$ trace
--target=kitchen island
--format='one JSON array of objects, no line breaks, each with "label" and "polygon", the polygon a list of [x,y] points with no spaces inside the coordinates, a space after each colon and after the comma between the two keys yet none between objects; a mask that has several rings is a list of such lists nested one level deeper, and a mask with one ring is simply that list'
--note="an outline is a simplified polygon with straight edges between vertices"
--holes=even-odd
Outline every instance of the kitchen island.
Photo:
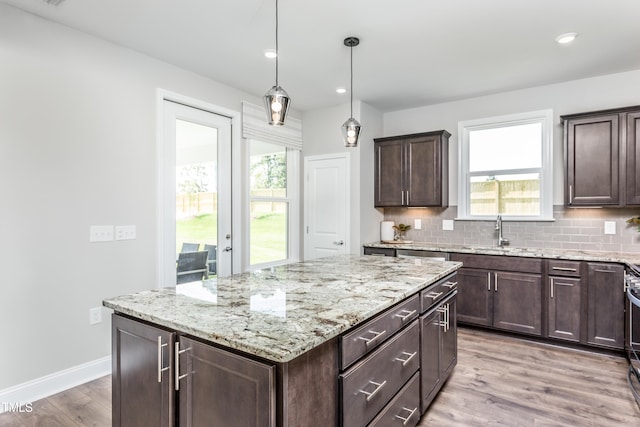
[{"label": "kitchen island", "polygon": [[[298,263],[221,278],[112,298],[104,301],[105,306],[113,309],[113,425],[218,425],[271,425],[288,426],[311,425],[365,425],[383,418],[387,411],[399,405],[397,417],[411,420],[405,425],[414,425],[433,395],[415,396],[423,377],[434,381],[433,392],[437,393],[456,360],[439,369],[430,364],[422,377],[420,365],[426,357],[455,349],[455,281],[450,280],[461,263],[372,257],[340,256]],[[407,409],[402,402],[409,397],[419,404]],[[377,381],[377,371],[388,372],[391,378]]]}]

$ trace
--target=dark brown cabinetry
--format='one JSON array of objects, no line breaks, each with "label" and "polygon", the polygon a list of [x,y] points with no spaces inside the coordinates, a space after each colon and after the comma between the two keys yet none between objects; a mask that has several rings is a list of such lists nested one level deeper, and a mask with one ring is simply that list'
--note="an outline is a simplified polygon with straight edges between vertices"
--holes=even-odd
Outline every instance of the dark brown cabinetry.
[{"label": "dark brown cabinetry", "polygon": [[625,302],[624,279],[624,267],[618,264],[588,263],[588,292],[587,325],[587,344],[617,349],[624,349],[624,306]]},{"label": "dark brown cabinetry", "polygon": [[487,326],[499,329],[535,335],[542,335],[542,264],[540,259],[464,254],[451,254],[451,260],[463,262],[464,267],[458,271],[458,320],[465,323]]},{"label": "dark brown cabinetry", "polygon": [[564,135],[566,159],[566,177],[565,200],[567,206],[619,206],[640,204],[640,170],[637,166],[637,159],[639,151],[638,129],[640,129],[640,107],[633,107],[561,116],[564,123]]},{"label": "dark brown cabinetry", "polygon": [[375,207],[413,207],[448,206],[448,140],[450,135],[446,130],[375,139]]},{"label": "dark brown cabinetry", "polygon": [[364,250],[364,255],[381,256],[395,257],[396,255],[396,251],[395,249],[387,248],[379,248],[365,247]]},{"label": "dark brown cabinetry", "polygon": [[421,316],[421,340],[422,344],[421,365],[421,403],[422,412],[425,412],[450,374],[457,361],[457,335],[456,312],[456,294],[455,292],[443,301]]},{"label": "dark brown cabinetry", "polygon": [[581,338],[583,289],[581,274],[581,262],[574,261],[547,260],[548,282],[548,336],[554,338],[575,342],[580,342]]},{"label": "dark brown cabinetry", "polygon": [[[114,314],[112,320],[113,342],[113,426],[190,426],[213,425],[238,426],[274,426],[276,419],[275,384],[275,367],[225,351],[150,325]],[[175,401],[179,402],[179,420],[175,416]]]}]

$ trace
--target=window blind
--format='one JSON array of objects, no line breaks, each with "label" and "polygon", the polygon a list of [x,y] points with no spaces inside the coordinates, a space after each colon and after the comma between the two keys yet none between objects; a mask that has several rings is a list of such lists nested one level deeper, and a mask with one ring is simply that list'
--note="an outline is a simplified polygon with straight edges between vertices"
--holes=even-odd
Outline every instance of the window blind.
[{"label": "window blind", "polygon": [[283,126],[273,126],[268,124],[264,107],[243,101],[242,106],[242,134],[243,138],[260,140],[261,141],[279,144],[297,150],[302,150],[302,120],[288,116]]}]

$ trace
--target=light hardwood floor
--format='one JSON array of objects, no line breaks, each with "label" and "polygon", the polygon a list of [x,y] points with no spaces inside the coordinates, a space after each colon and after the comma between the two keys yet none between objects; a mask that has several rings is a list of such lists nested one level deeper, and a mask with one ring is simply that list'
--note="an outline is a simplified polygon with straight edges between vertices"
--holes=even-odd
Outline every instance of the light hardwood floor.
[{"label": "light hardwood floor", "polygon": [[[459,360],[452,376],[421,421],[420,426],[485,426],[490,425],[511,426],[598,426],[640,426],[640,410],[634,402],[626,382],[627,362],[624,358],[598,354],[548,345],[481,331],[459,328]],[[0,413],[0,427],[64,427],[89,426],[110,427],[111,377],[105,377],[36,402],[31,413]]]}]

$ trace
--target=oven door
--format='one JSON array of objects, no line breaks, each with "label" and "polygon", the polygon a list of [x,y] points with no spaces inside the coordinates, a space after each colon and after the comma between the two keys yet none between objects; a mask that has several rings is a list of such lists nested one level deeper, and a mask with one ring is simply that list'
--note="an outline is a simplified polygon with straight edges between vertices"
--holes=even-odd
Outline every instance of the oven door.
[{"label": "oven door", "polygon": [[637,404],[640,406],[640,301],[639,294],[633,291],[631,285],[627,289],[627,310],[628,318],[626,340],[625,346],[630,363],[628,374],[628,382]]}]

